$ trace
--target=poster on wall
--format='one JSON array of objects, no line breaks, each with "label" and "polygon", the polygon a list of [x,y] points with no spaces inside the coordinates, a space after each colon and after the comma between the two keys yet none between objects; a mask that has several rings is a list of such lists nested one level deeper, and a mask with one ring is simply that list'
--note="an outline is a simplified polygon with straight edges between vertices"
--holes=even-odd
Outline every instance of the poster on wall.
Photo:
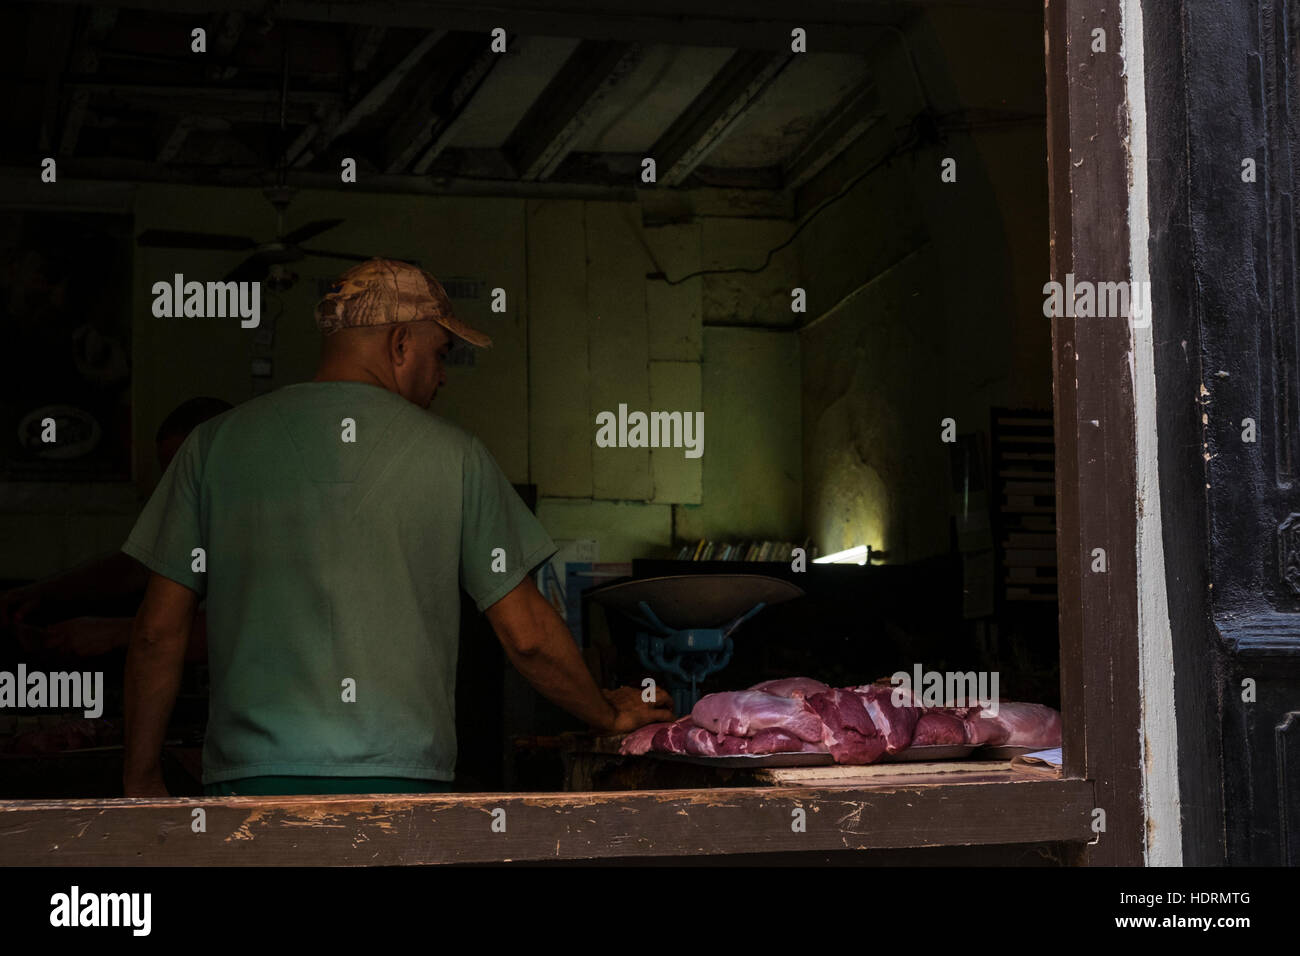
[{"label": "poster on wall", "polygon": [[575,640],[581,647],[582,637],[579,618],[572,613],[568,570],[576,564],[587,568],[598,556],[598,542],[593,539],[571,540],[555,540],[557,550],[550,560],[542,565],[536,573],[536,582],[539,590],[560,618],[567,623]]},{"label": "poster on wall", "polygon": [[132,277],[132,217],[97,213],[0,210],[0,333],[6,346],[0,350],[0,482],[129,481],[131,471],[131,383],[130,350]]}]

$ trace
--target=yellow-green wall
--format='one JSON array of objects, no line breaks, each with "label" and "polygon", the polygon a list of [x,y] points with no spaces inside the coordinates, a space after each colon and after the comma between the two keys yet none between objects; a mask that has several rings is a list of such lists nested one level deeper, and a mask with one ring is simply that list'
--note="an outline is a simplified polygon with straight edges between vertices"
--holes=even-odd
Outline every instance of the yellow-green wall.
[{"label": "yellow-green wall", "polygon": [[[308,245],[363,254],[415,258],[442,279],[481,282],[484,296],[454,298],[461,315],[496,340],[471,367],[453,367],[433,410],[480,435],[512,480],[539,486],[539,514],[555,538],[597,538],[602,561],[661,555],[677,540],[812,536],[824,552],[867,542],[903,562],[948,550],[948,447],[939,441],[941,418],[956,418],[959,432],[985,428],[991,405],[1050,407],[1050,328],[1041,315],[1041,289],[1047,270],[1045,149],[1041,17],[1030,13],[935,7],[913,20],[905,33],[935,111],[981,125],[894,161],[830,206],[761,272],[715,272],[671,285],[646,276],[756,267],[794,228],[791,219],[705,213],[646,228],[642,210],[691,205],[678,194],[642,190],[637,202],[379,195],[346,188],[300,191],[289,208],[288,229],[314,219],[342,217],[346,222]],[[252,396],[255,332],[230,319],[155,319],[150,285],[176,273],[215,280],[241,256],[141,248],[136,254],[133,342],[137,499],[157,480],[151,436],[168,409],[198,393],[240,402]],[[139,500],[93,489],[39,514],[0,513],[0,578],[42,576],[121,543]],[[142,185],[134,190],[134,226],[268,236],[274,232],[273,211],[259,190]],[[904,49],[891,34],[871,56],[887,118],[800,191],[795,212],[806,213],[889,148],[923,104]],[[265,314],[279,314],[273,349],[274,387],[310,378],[320,350],[310,316],[321,286],[347,263],[309,258],[291,266],[301,277],[292,291],[266,294]],[[631,410],[705,411],[705,455],[687,460],[678,449],[602,449],[594,447],[595,415],[623,403]],[[949,156],[958,162],[957,183],[940,182],[940,161]],[[506,312],[490,312],[486,290],[506,291]],[[809,311],[792,314],[790,291],[805,288]],[[774,329],[817,319],[802,335]]]},{"label": "yellow-green wall", "polygon": [[[1050,324],[1042,315],[1042,286],[1047,278],[1048,229],[1041,13],[942,7],[914,18],[905,33],[932,111],[946,120],[945,139],[893,157],[824,209],[799,237],[800,273],[808,288],[810,327],[801,334],[804,522],[824,553],[866,544],[883,551],[892,564],[918,560],[950,551],[951,446],[941,441],[943,419],[954,419],[957,433],[987,431],[992,406],[1051,409]],[[847,180],[871,167],[905,137],[924,104],[903,45],[892,36],[874,58],[885,118],[809,184],[799,199],[801,212],[834,195]],[[942,162],[956,161],[956,182],[941,180]]]},{"label": "yellow-green wall", "polygon": [[[306,245],[361,254],[413,258],[444,280],[482,282],[482,297],[453,297],[460,316],[493,337],[494,347],[477,351],[474,367],[451,367],[433,410],[479,435],[512,481],[539,485],[539,515],[555,538],[596,538],[602,561],[663,555],[672,543],[675,507],[679,537],[797,536],[800,526],[797,344],[793,333],[705,328],[705,322],[789,321],[778,313],[793,283],[794,254],[783,255],[765,276],[706,276],[671,285],[645,277],[659,271],[674,279],[697,269],[752,265],[789,233],[788,221],[715,218],[644,228],[639,203],[380,195],[340,190],[298,192],[289,209],[287,229],[315,219],[343,218],[346,222]],[[349,263],[312,257],[290,265],[299,282],[285,293],[264,290],[262,318],[277,318],[273,346],[265,347],[237,319],[153,317],[152,284],[181,272],[187,279],[216,280],[243,258],[239,252],[215,253],[141,247],[136,252],[132,359],[136,492],[90,516],[74,503],[34,515],[0,514],[0,578],[40,577],[120,545],[159,472],[151,437],[168,410],[194,395],[214,395],[236,403],[254,396],[253,355],[272,358],[274,388],[312,377],[320,350],[311,314],[321,287]],[[178,229],[263,237],[274,232],[274,211],[259,190],[143,185],[134,191],[135,230]],[[603,449],[594,447],[595,414],[623,402],[632,410],[705,411],[704,456],[688,460],[680,449]],[[491,312],[490,289],[505,289],[507,311]]]}]

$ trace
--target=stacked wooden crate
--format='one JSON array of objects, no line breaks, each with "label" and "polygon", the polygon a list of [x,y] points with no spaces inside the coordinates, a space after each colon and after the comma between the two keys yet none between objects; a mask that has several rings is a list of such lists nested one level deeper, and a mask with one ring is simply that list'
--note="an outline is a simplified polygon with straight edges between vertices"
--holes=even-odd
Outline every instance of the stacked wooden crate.
[{"label": "stacked wooden crate", "polygon": [[1006,602],[1055,602],[1057,598],[1055,463],[1053,422],[1051,412],[1002,409],[992,411],[992,445],[996,510],[999,591]]}]

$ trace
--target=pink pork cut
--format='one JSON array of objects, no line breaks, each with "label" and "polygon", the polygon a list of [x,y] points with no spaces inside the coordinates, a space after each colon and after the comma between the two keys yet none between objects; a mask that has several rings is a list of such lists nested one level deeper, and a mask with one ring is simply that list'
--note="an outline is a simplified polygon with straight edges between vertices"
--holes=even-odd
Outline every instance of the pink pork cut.
[{"label": "pink pork cut", "polygon": [[814,746],[782,730],[769,729],[760,731],[752,737],[719,737],[718,742],[718,755],[764,755],[768,754],[802,752],[805,746]]},{"label": "pink pork cut", "polygon": [[823,727],[818,715],[802,699],[780,697],[761,691],[747,690],[709,694],[697,702],[690,716],[696,726],[712,731],[721,736],[750,737],[765,729],[779,729],[807,742],[819,742],[823,736]]},{"label": "pink pork cut", "polygon": [[848,727],[833,728],[827,725],[824,743],[835,762],[840,764],[861,765],[871,764],[879,761],[886,751],[884,737],[864,735]]},{"label": "pink pork cut", "polygon": [[906,748],[912,741],[916,725],[922,712],[920,708],[910,705],[912,700],[909,690],[902,690],[904,706],[895,706],[894,701],[894,688],[888,685],[874,684],[857,688],[855,692],[862,697],[868,714],[877,730],[885,740],[887,753],[894,754]]},{"label": "pink pork cut", "polygon": [[911,746],[950,746],[967,744],[965,725],[962,719],[951,714],[932,710],[920,717],[917,723]]},{"label": "pink pork cut", "polygon": [[703,728],[697,726],[688,728],[685,737],[685,748],[686,752],[693,755],[710,757],[719,755],[719,739],[717,735]]},{"label": "pink pork cut", "polygon": [[823,741],[835,761],[844,764],[864,764],[877,762],[886,750],[886,741],[878,731],[867,711],[863,696],[850,689],[833,689],[827,692],[813,695],[808,701],[809,706],[816,712],[823,725]]},{"label": "pink pork cut", "polygon": [[964,708],[931,708],[930,713],[941,712],[957,716],[961,719],[966,729],[967,743],[988,746],[1028,747],[1041,749],[1059,746],[1061,738],[1061,722],[1060,713],[1042,704],[1004,701],[999,704],[997,716],[979,706]]},{"label": "pink pork cut", "polygon": [[742,738],[747,740],[747,746],[743,752],[753,755],[796,752],[802,752],[805,748],[815,745],[800,739],[794,735],[778,729],[761,730],[751,738]]},{"label": "pink pork cut", "polygon": [[827,692],[831,689],[828,685],[813,679],[802,677],[794,677],[767,681],[754,685],[750,690],[763,692],[786,698],[806,698],[814,694]]},{"label": "pink pork cut", "polygon": [[658,752],[675,753],[679,754],[686,753],[686,741],[687,733],[693,727],[689,715],[668,724],[661,725],[652,740],[651,749]]},{"label": "pink pork cut", "polygon": [[[804,752],[825,752],[824,746],[807,742],[781,730],[769,729],[760,731],[752,737],[720,736],[691,724],[688,717],[678,721],[652,724],[638,729],[625,736],[620,746],[620,754],[641,755],[653,750],[674,753],[686,753],[702,756],[761,755],[777,753]],[[660,746],[654,746],[657,738]]]},{"label": "pink pork cut", "polygon": [[830,728],[849,728],[862,735],[875,736],[878,732],[867,711],[862,697],[852,689],[836,689],[813,695],[807,702],[821,720],[824,726]]},{"label": "pink pork cut", "polygon": [[897,753],[910,746],[920,713],[918,707],[894,706],[891,696],[893,688],[887,685],[873,684],[855,688],[836,689],[809,697],[808,704],[819,715],[824,727],[823,740],[836,762],[851,764],[874,763],[886,753]]},{"label": "pink pork cut", "polygon": [[660,722],[646,725],[624,736],[619,748],[619,753],[627,755],[641,755],[651,750],[654,737],[659,730],[669,726],[669,722]]},{"label": "pink pork cut", "polygon": [[[963,720],[968,744],[987,746],[1002,746],[1008,738],[1010,731],[998,718],[987,716],[987,710],[976,706],[968,708],[955,708],[959,711],[965,709],[967,713]],[[1000,707],[1006,707],[1003,702]]]},{"label": "pink pork cut", "polygon": [[687,753],[698,756],[715,757],[745,755],[757,756],[776,753],[799,752],[812,745],[784,731],[771,729],[760,731],[752,737],[740,737],[719,735],[699,727],[692,727],[686,732],[685,745]]},{"label": "pink pork cut", "polygon": [[999,707],[997,717],[982,721],[986,723],[998,723],[1005,729],[1006,735],[1001,745],[1013,747],[1028,747],[1036,749],[1060,747],[1062,730],[1061,715],[1055,710],[1042,704],[1017,702],[1002,702]]}]

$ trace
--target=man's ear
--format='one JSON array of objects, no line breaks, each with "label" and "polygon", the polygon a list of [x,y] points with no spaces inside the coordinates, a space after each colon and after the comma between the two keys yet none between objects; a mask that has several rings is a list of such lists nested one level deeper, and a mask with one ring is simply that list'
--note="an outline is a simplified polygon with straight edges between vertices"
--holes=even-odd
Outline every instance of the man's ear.
[{"label": "man's ear", "polygon": [[410,330],[407,323],[396,323],[390,333],[389,344],[390,354],[395,365],[403,365],[411,345]]}]

